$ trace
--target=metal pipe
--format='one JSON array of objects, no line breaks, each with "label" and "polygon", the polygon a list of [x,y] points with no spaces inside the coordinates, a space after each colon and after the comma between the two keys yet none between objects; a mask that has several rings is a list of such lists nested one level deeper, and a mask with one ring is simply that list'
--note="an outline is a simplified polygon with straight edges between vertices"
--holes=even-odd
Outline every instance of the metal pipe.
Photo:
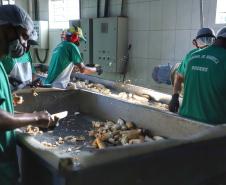
[{"label": "metal pipe", "polygon": [[38,11],[38,0],[34,0],[35,14],[35,21],[38,21],[39,20]]},{"label": "metal pipe", "polygon": [[203,8],[203,0],[200,0],[200,26],[202,29],[204,25],[204,21]]},{"label": "metal pipe", "polygon": [[100,18],[100,0],[97,0],[97,18]]},{"label": "metal pipe", "polygon": [[125,16],[124,15],[124,6],[125,2],[126,1],[122,0],[121,7],[121,17]]},{"label": "metal pipe", "polygon": [[104,17],[108,17],[108,12],[109,0],[105,0],[105,4]]},{"label": "metal pipe", "polygon": [[81,0],[79,0],[79,19],[81,19]]}]

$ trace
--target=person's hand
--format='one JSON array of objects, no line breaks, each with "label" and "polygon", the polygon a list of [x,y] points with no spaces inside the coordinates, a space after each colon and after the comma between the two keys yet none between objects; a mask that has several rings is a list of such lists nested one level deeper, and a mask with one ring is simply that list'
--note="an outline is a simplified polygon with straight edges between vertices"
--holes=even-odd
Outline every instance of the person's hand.
[{"label": "person's hand", "polygon": [[79,72],[80,71],[79,68],[75,67],[74,67],[72,71],[72,73]]},{"label": "person's hand", "polygon": [[97,66],[96,69],[96,71],[98,74],[99,75],[103,73],[103,67],[101,66]]},{"label": "person's hand", "polygon": [[172,112],[176,113],[178,111],[179,105],[179,94],[174,94],[173,93],[172,98],[169,104],[169,108],[170,112]]},{"label": "person's hand", "polygon": [[53,120],[51,119],[51,115],[46,111],[41,111],[36,113],[35,113],[37,117],[37,123],[36,127],[37,126],[44,128],[48,128],[50,124]]},{"label": "person's hand", "polygon": [[56,126],[58,126],[60,118],[59,120],[59,118],[55,116],[53,121],[52,118],[48,128],[53,130],[54,128],[55,130]]},{"label": "person's hand", "polygon": [[17,88],[21,83],[22,85],[22,82],[10,76],[9,79],[10,84],[15,88]]},{"label": "person's hand", "polygon": [[43,85],[43,83],[41,79],[39,78],[35,79],[37,80],[32,81],[32,84],[31,82],[30,87],[36,87],[40,85]]}]

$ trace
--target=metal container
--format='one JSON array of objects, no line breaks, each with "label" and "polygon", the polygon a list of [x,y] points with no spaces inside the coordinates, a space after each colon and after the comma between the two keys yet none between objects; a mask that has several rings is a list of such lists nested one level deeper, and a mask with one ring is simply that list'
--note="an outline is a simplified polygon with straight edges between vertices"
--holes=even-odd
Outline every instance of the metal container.
[{"label": "metal container", "polygon": [[[176,114],[155,109],[151,107],[135,104],[106,95],[100,94],[83,89],[77,90],[51,91],[41,92],[37,89],[38,96],[34,96],[30,93],[17,93],[24,97],[24,103],[14,108],[18,111],[27,112],[40,111],[44,109],[49,111],[51,114],[67,110],[71,116],[78,111],[82,115],[99,120],[109,120],[116,121],[119,117],[127,121],[132,121],[136,126],[143,127],[149,136],[159,135],[168,139],[156,142],[130,146],[108,147],[102,150],[94,150],[87,148],[81,151],[79,156],[80,164],[73,162],[73,157],[69,154],[55,148],[49,148],[45,147],[35,140],[32,135],[17,133],[18,144],[20,147],[22,184],[88,184],[88,183],[101,184],[195,184],[201,183],[224,173],[225,148],[225,130],[224,126],[214,127],[210,125],[182,117]],[[82,131],[83,126],[77,126],[78,130]],[[90,124],[90,122],[84,122],[84,124]],[[206,167],[210,164],[211,168]]]}]

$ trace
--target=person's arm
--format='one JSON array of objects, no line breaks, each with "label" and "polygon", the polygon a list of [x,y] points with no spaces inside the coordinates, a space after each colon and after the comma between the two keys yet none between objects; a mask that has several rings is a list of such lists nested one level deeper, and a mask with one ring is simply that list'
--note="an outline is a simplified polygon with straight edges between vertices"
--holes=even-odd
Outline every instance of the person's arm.
[{"label": "person's arm", "polygon": [[174,85],[173,92],[173,94],[180,94],[181,90],[182,92],[184,81],[184,76],[179,73],[178,73],[176,81]]},{"label": "person's arm", "polygon": [[74,67],[72,71],[72,73],[79,72],[80,71],[79,68],[75,67]]},{"label": "person's arm", "polygon": [[11,130],[25,126],[29,125],[42,127],[47,128],[52,120],[50,115],[47,111],[43,111],[39,112],[33,114],[33,113],[14,114],[12,114],[2,109],[0,109],[0,131],[7,131]]},{"label": "person's arm", "polygon": [[85,66],[83,62],[79,62],[81,63],[76,63],[76,65],[81,73],[84,74],[91,74],[95,72],[97,72],[97,68],[95,67],[89,67]]},{"label": "person's arm", "polygon": [[182,91],[183,87],[184,80],[184,76],[179,73],[178,74],[176,81],[174,85],[173,94],[170,102],[169,103],[169,108],[170,112],[172,112],[176,113],[178,111],[179,107],[179,93]]}]

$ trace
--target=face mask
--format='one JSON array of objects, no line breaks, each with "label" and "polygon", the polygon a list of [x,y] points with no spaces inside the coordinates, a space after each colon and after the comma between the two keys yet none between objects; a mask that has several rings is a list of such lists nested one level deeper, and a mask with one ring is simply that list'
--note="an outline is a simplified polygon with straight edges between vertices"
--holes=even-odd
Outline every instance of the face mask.
[{"label": "face mask", "polygon": [[28,43],[26,50],[26,53],[29,52],[30,46]]},{"label": "face mask", "polygon": [[25,54],[26,50],[26,47],[25,47],[21,44],[19,39],[16,39],[10,42],[9,43],[8,52],[8,56],[12,58],[18,58]]}]

